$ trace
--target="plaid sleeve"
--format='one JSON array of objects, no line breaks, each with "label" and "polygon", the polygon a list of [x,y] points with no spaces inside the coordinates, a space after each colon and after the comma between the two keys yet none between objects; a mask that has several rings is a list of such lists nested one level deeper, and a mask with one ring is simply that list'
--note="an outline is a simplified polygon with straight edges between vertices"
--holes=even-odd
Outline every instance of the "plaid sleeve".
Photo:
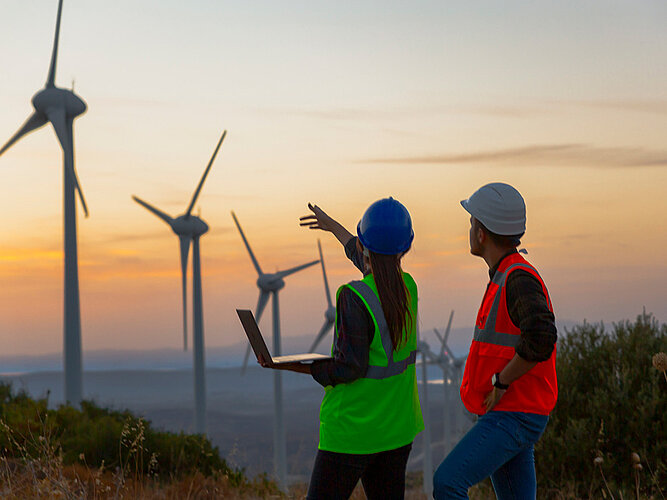
[{"label": "plaid sleeve", "polygon": [[311,368],[311,372],[314,379],[323,386],[334,386],[340,383],[348,383],[364,376],[368,367],[370,346],[374,332],[374,325],[363,301],[353,292],[345,286],[339,295],[337,303],[337,315],[336,319],[337,335],[333,349],[333,359],[314,362]]},{"label": "plaid sleeve", "polygon": [[358,237],[354,237],[349,240],[345,246],[345,251],[346,255],[359,270],[364,273],[363,255],[358,249],[356,244]]},{"label": "plaid sleeve", "polygon": [[531,274],[522,270],[516,270],[509,275],[506,286],[506,296],[508,312],[512,321],[521,331],[521,337],[515,351],[519,356],[528,361],[539,362],[549,359],[557,340],[557,332],[554,315],[548,308],[547,301],[540,282]]}]

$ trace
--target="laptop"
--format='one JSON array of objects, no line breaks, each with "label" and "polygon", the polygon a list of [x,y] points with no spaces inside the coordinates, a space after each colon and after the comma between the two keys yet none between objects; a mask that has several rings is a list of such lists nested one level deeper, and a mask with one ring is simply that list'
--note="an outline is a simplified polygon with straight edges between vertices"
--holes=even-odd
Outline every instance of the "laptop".
[{"label": "laptop", "polygon": [[327,359],[332,359],[331,356],[315,353],[298,354],[272,357],[264,340],[253,314],[250,310],[236,309],[237,313],[254,352],[257,358],[261,357],[268,363],[269,367],[280,364],[298,362],[306,364],[311,363],[316,360]]}]

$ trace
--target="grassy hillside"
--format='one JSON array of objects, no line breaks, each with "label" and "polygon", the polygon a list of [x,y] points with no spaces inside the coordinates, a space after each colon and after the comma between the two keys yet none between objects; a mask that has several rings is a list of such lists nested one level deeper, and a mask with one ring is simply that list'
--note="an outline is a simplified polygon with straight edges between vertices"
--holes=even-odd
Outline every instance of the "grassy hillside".
[{"label": "grassy hillside", "polygon": [[9,385],[1,384],[0,392],[0,497],[5,498],[47,497],[52,498],[237,498],[280,496],[275,484],[261,476],[252,480],[248,479],[242,470],[230,468],[210,441],[202,436],[155,431],[150,423],[127,412],[114,411],[101,408],[90,402],[83,402],[80,410],[67,406],[49,410],[46,399],[35,400],[20,392],[15,394]]},{"label": "grassy hillside", "polygon": [[[559,399],[545,434],[536,447],[536,462],[538,477],[538,498],[553,499],[588,498],[638,498],[665,499],[667,481],[667,355],[655,355],[667,351],[667,325],[658,323],[651,315],[640,314],[634,322],[627,321],[616,324],[607,332],[602,325],[585,323],[559,335],[558,356]],[[85,401],[78,410],[67,406],[49,409],[47,399],[33,399],[23,392],[14,392],[9,384],[0,384],[0,498],[81,498],[98,499],[117,498],[174,499],[197,498],[305,498],[306,484],[293,485],[288,494],[281,494],[274,483],[261,475],[251,479],[241,470],[230,466],[205,436],[158,431],[152,428],[151,423],[126,411],[109,410]],[[423,499],[421,474],[408,474],[406,499]],[[487,480],[471,490],[470,497],[476,499],[494,498]],[[358,488],[352,499],[364,498],[362,490]]]}]

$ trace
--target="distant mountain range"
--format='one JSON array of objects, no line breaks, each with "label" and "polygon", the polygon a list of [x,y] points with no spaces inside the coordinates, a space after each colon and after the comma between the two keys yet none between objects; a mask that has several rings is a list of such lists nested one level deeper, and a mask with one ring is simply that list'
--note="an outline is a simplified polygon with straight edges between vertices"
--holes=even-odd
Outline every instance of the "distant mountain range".
[{"label": "distant mountain range", "polygon": [[[134,370],[192,370],[192,350],[166,349],[134,350],[109,349],[84,351],[83,361],[84,371]],[[62,371],[62,353],[57,353],[31,355],[0,355],[0,374],[30,373],[47,371],[52,372]],[[206,348],[206,368],[224,368],[241,366],[247,345],[241,342],[227,346]],[[471,328],[454,328],[450,335],[449,344],[455,355],[460,356],[467,352],[470,340]],[[283,354],[305,352],[312,343],[315,333],[311,336],[305,335],[282,338]],[[440,346],[432,327],[422,331],[423,337],[433,349]],[[330,344],[325,341],[320,344],[318,352],[327,353]],[[563,332],[565,327],[570,328],[576,323],[568,322],[558,324],[559,332]],[[271,346],[270,331],[265,333],[267,344]],[[438,327],[443,332],[444,327]]]}]

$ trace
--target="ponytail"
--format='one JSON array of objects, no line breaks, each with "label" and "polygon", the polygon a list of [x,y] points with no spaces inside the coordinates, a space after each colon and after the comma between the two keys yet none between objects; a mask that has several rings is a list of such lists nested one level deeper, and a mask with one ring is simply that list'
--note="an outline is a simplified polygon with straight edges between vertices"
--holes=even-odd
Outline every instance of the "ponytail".
[{"label": "ponytail", "polygon": [[381,304],[389,331],[394,351],[398,350],[407,339],[408,333],[412,328],[415,320],[412,316],[409,305],[411,297],[403,279],[400,261],[405,252],[395,255],[385,255],[369,251],[372,271]]}]

